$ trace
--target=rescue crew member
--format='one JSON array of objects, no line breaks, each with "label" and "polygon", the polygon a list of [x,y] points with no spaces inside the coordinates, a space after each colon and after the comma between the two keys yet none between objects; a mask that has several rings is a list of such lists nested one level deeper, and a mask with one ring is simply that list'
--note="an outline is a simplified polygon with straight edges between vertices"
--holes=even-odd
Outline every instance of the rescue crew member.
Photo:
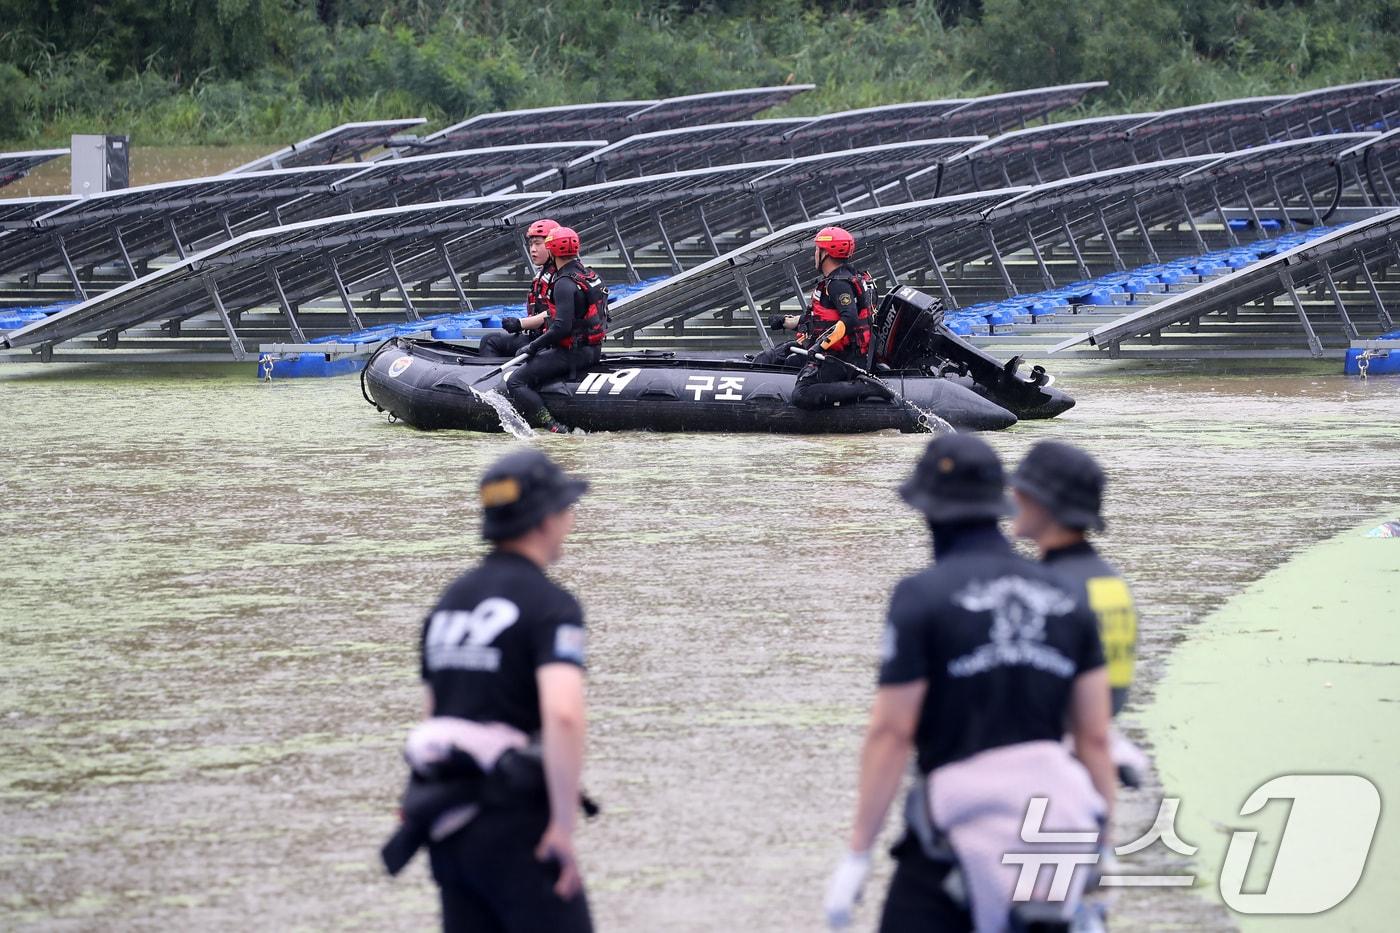
[{"label": "rescue crew member", "polygon": [[571,379],[586,371],[599,361],[607,323],[607,291],[597,274],[583,265],[579,258],[580,245],[578,234],[570,228],[560,226],[545,235],[544,244],[558,268],[549,289],[549,321],[543,333],[528,344],[523,351],[531,359],[507,376],[507,390],[513,403],[529,421],[553,433],[569,433],[570,429],[555,419],[538,391],[539,387],[559,379]]},{"label": "rescue crew member", "polygon": [[[1010,923],[1015,873],[1000,861],[1004,853],[1029,851],[1020,833],[1032,796],[1050,799],[1045,829],[1096,833],[1111,807],[1115,780],[1108,754],[1109,694],[1104,659],[1094,618],[1050,569],[1018,556],[997,528],[997,519],[1013,511],[1004,489],[1002,465],[993,450],[975,436],[952,434],[934,439],[900,491],[904,500],[927,517],[936,564],[901,581],[892,593],[884,635],[877,691],[861,753],[858,802],[848,850],[829,883],[824,907],[831,927],[846,926],[870,868],[870,852],[906,770],[912,746],[917,752],[917,771],[905,836],[892,851],[898,862],[883,910],[881,931],[1002,930]],[[960,871],[968,905],[945,890],[944,882],[952,871]],[[1073,758],[1062,740],[1067,723],[1073,739]]]},{"label": "rescue crew member", "polygon": [[808,361],[799,375],[791,399],[793,406],[806,409],[833,407],[872,394],[872,389],[867,383],[853,379],[849,363],[864,371],[870,346],[873,287],[869,277],[855,271],[846,261],[853,255],[856,245],[853,235],[841,227],[827,227],[818,232],[815,239],[814,262],[821,275],[813,294],[808,315],[813,339],[820,337],[820,343],[810,346],[833,358],[822,361]]},{"label": "rescue crew member", "polygon": [[543,329],[550,317],[549,293],[556,271],[553,259],[544,245],[544,237],[559,225],[556,221],[546,218],[531,223],[526,232],[526,243],[530,261],[537,267],[525,303],[525,316],[521,318],[505,317],[502,322],[504,330],[485,335],[480,342],[479,353],[483,356],[512,358],[520,353]]},{"label": "rescue crew member", "polygon": [[574,505],[587,489],[587,481],[567,475],[542,453],[527,449],[504,456],[484,472],[479,489],[483,509],[482,536],[495,546],[485,558],[448,587],[424,623],[421,673],[426,687],[427,715],[508,726],[539,740],[548,801],[536,798],[498,805],[484,804],[463,828],[430,844],[431,870],[440,888],[445,931],[553,931],[585,933],[593,928],[573,847],[585,740],[583,613],[576,598],[545,575],[545,569],[559,560],[574,523]]},{"label": "rescue crew member", "polygon": [[[1088,539],[1088,531],[1101,531],[1106,526],[1101,511],[1106,478],[1101,466],[1087,452],[1062,442],[1040,441],[1027,452],[1010,481],[1018,509],[1014,525],[1015,535],[1035,542],[1043,561],[1068,581],[1096,615],[1107,662],[1114,717],[1126,704],[1134,673],[1138,617],[1129,587],[1117,570],[1100,556]],[[1115,733],[1113,740],[1115,760],[1124,783],[1136,786],[1146,765],[1146,755]]]}]

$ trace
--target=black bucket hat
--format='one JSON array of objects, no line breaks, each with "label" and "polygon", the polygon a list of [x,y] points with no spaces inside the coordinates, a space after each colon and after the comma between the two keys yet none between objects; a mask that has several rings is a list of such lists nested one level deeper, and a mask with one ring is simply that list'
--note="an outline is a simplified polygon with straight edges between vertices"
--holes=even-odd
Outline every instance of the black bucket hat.
[{"label": "black bucket hat", "polygon": [[1040,502],[1060,524],[1073,529],[1102,530],[1106,525],[1100,513],[1106,478],[1102,468],[1087,452],[1068,444],[1052,441],[1042,441],[1033,446],[1024,457],[1011,478],[1012,487]]},{"label": "black bucket hat", "polygon": [[935,524],[993,520],[1014,513],[1014,508],[1005,495],[1003,466],[995,451],[983,441],[970,435],[948,434],[931,441],[915,467],[914,473],[899,489],[901,497]]},{"label": "black bucket hat", "polygon": [[525,449],[506,455],[495,462],[481,477],[480,494],[483,509],[482,538],[493,541],[509,540],[531,531],[549,515],[562,511],[577,502],[588,489],[588,481],[568,475],[544,454],[532,449]]}]

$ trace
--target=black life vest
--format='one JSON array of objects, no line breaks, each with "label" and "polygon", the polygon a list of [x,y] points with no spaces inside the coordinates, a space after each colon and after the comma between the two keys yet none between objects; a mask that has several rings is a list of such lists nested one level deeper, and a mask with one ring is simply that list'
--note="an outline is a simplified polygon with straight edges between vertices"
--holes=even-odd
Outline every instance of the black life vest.
[{"label": "black life vest", "polygon": [[604,341],[610,319],[608,289],[596,272],[580,263],[574,262],[557,271],[549,286],[549,312],[551,320],[557,315],[557,308],[554,298],[554,287],[560,277],[566,277],[574,283],[584,297],[586,310],[583,316],[575,315],[571,334],[559,342],[559,347],[568,348],[578,345],[597,346]]},{"label": "black life vest", "polygon": [[866,272],[857,273],[844,264],[820,279],[813,293],[805,335],[814,339],[841,319],[841,312],[829,294],[829,285],[833,280],[848,281],[855,291],[857,304],[857,326],[854,333],[845,334],[827,349],[836,352],[845,352],[853,347],[860,356],[867,355],[871,340],[871,320],[874,307],[875,287],[873,278]]}]

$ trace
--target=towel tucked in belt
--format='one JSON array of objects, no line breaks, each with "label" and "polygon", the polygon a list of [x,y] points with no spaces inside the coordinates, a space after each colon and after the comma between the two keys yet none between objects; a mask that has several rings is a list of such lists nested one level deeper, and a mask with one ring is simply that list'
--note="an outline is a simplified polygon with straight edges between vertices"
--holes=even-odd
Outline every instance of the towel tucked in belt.
[{"label": "towel tucked in belt", "polygon": [[[1086,770],[1058,741],[1037,741],[1001,747],[937,768],[928,776],[931,820],[949,840],[963,873],[977,933],[1002,933],[1009,928],[1012,897],[1022,866],[1002,863],[1005,853],[1096,853],[1097,844],[1025,843],[1020,835],[1032,797],[1048,798],[1048,808],[1040,832],[1099,832],[1106,809]],[[1066,916],[1073,911],[1091,867],[1078,866],[1064,908]],[[1045,901],[1053,872],[1051,864],[1041,869],[1031,900]]]},{"label": "towel tucked in belt", "polygon": [[481,723],[453,717],[433,717],[419,724],[410,734],[403,753],[412,771],[402,802],[402,824],[380,851],[388,873],[395,876],[425,843],[445,838],[469,823],[478,813],[483,781],[507,751],[525,749],[529,737],[513,727],[498,723]]}]

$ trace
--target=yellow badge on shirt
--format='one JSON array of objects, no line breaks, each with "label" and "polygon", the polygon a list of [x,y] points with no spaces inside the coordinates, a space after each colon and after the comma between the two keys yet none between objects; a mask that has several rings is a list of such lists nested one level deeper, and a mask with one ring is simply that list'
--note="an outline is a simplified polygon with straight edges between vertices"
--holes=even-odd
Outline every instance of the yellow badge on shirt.
[{"label": "yellow badge on shirt", "polygon": [[843,294],[839,299],[839,303],[842,305],[849,305],[852,300],[851,296],[847,294]]},{"label": "yellow badge on shirt", "polygon": [[1099,622],[1101,639],[1106,657],[1110,687],[1125,688],[1131,685],[1133,677],[1137,631],[1137,615],[1133,599],[1125,581],[1117,577],[1097,577],[1088,580],[1086,586],[1089,603]]}]

